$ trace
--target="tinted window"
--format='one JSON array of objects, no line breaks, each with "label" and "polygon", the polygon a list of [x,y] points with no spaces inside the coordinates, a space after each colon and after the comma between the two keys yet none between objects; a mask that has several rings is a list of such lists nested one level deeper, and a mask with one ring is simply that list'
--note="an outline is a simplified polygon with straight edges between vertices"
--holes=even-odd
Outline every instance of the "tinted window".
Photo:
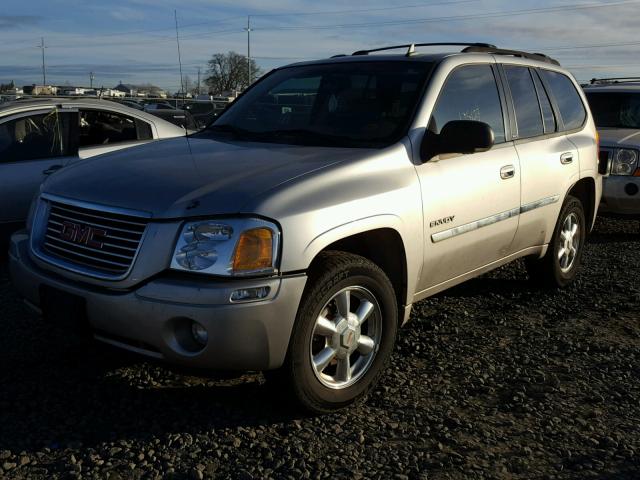
[{"label": "tinted window", "polygon": [[63,114],[54,110],[50,113],[27,116],[5,122],[0,125],[0,162],[5,163],[26,160],[43,159],[67,156],[71,155],[71,147],[69,143],[69,131],[71,119],[75,114]]},{"label": "tinted window", "polygon": [[529,69],[524,67],[505,66],[505,71],[514,105],[517,127],[517,134],[518,138],[527,138],[542,135],[544,132],[541,113],[536,91],[534,85]]},{"label": "tinted window", "polygon": [[535,84],[542,113],[545,133],[552,133],[556,131],[556,122],[553,110],[548,95],[537,74],[532,72],[533,79]]},{"label": "tinted window", "polygon": [[103,145],[109,145],[140,140],[150,139],[152,137],[149,125],[144,122],[140,121],[128,116],[112,112],[97,110],[84,110],[80,112],[80,139],[79,143],[80,147]]},{"label": "tinted window", "polygon": [[192,115],[188,111],[170,110],[159,110],[152,113],[156,116],[175,125],[182,127],[189,130],[194,130],[198,129],[198,127],[194,120]]},{"label": "tinted window", "polygon": [[456,120],[472,120],[484,122],[490,125],[495,135],[495,143],[501,143],[505,141],[505,135],[503,115],[498,91],[493,71],[489,65],[471,65],[456,69],[448,78],[442,90],[430,121],[429,130],[438,134],[446,123]]},{"label": "tinted window", "polygon": [[208,114],[214,112],[214,105],[211,103],[193,103],[185,106],[184,108],[188,110],[193,114]]},{"label": "tinted window", "polygon": [[616,92],[587,92],[587,96],[597,127],[624,128],[640,129],[640,94],[636,93]]},{"label": "tinted window", "polygon": [[279,143],[364,147],[381,147],[396,142],[406,133],[420,98],[424,84],[432,66],[425,62],[380,62],[351,62],[283,68],[266,77],[233,103],[227,111],[210,127],[210,131],[219,135],[231,133],[240,139]]},{"label": "tinted window", "polygon": [[558,105],[564,126],[564,130],[571,130],[581,127],[586,117],[586,112],[581,99],[572,81],[566,75],[547,70],[541,70],[542,75],[549,85],[552,93]]}]

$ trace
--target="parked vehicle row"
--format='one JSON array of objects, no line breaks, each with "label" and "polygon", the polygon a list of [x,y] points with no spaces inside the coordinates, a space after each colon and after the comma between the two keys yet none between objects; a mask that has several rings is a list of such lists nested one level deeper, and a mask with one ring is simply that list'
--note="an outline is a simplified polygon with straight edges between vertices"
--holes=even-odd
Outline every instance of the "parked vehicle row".
[{"label": "parked vehicle row", "polygon": [[[465,47],[458,53],[418,54],[421,44],[361,51],[350,55],[278,68],[261,78],[208,128],[198,133],[111,153],[63,169],[48,178],[33,202],[26,229],[12,236],[9,267],[15,285],[29,303],[51,320],[72,320],[75,329],[92,331],[96,339],[140,354],[197,368],[263,370],[280,379],[302,405],[315,412],[331,411],[364,397],[382,373],[393,349],[398,329],[408,319],[413,303],[524,256],[530,278],[548,287],[564,287],[576,279],[586,238],[593,225],[603,190],[595,123],[582,90],[569,73],[550,57],[481,44],[453,44]],[[405,48],[400,54],[377,53]]]}]

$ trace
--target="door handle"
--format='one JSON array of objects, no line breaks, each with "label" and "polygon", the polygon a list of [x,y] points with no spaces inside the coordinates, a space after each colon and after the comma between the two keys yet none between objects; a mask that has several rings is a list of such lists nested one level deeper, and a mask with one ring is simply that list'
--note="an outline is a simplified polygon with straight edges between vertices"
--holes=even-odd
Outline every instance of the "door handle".
[{"label": "door handle", "polygon": [[63,165],[53,165],[49,167],[41,172],[45,175],[49,175],[55,172],[63,167]]},{"label": "door handle", "polygon": [[573,153],[569,152],[565,153],[564,153],[560,156],[560,160],[563,165],[569,164],[573,162]]},{"label": "door handle", "polygon": [[515,167],[512,165],[505,165],[507,166],[503,166],[500,170],[500,178],[504,180],[512,178],[515,176]]}]

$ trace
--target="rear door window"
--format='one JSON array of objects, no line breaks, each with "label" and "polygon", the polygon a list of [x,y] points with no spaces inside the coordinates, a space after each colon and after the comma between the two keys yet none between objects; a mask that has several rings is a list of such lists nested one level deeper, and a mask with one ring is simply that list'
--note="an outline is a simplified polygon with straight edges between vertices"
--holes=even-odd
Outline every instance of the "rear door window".
[{"label": "rear door window", "polygon": [[573,130],[581,127],[586,119],[586,111],[579,94],[570,78],[563,74],[554,71],[546,70],[541,70],[542,76],[550,86],[551,92],[558,106],[564,127],[564,130]]},{"label": "rear door window", "polygon": [[542,135],[544,131],[541,109],[531,73],[527,67],[515,66],[505,66],[504,68],[511,95],[513,100],[517,127],[517,138],[528,138]]},{"label": "rear door window", "polygon": [[493,71],[489,65],[466,65],[458,68],[451,73],[443,87],[430,121],[429,130],[434,133],[439,134],[445,124],[451,121],[460,120],[470,120],[479,121],[489,124],[494,132],[496,144],[505,142],[505,133],[503,113],[495,77]]},{"label": "rear door window", "polygon": [[0,163],[4,163],[71,156],[75,154],[75,147],[71,139],[70,131],[71,123],[75,118],[76,113],[61,113],[56,110],[49,112],[20,117],[0,124]]},{"label": "rear door window", "polygon": [[105,145],[110,145],[141,140],[147,140],[152,138],[151,129],[149,125],[145,122],[123,114],[101,110],[82,110],[80,113],[80,147],[85,147]]}]

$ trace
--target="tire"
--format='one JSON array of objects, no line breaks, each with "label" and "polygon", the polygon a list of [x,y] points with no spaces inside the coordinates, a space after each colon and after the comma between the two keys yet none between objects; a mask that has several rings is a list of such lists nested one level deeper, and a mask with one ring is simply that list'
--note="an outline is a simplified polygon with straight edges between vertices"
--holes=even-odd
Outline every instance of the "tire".
[{"label": "tire", "polygon": [[[564,203],[557,221],[554,232],[545,256],[541,259],[528,257],[524,260],[530,279],[539,285],[546,288],[563,288],[569,285],[574,281],[580,266],[584,249],[587,229],[583,205],[580,200],[572,196],[567,196]],[[573,227],[576,229],[570,240],[565,240],[569,232],[573,231]],[[566,253],[571,250],[566,247],[575,249],[574,253]]]},{"label": "tire", "polygon": [[[390,281],[380,268],[365,258],[343,252],[330,251],[321,253],[309,272],[309,277],[298,312],[284,366],[276,373],[280,385],[286,384],[295,399],[304,409],[313,413],[327,413],[344,407],[364,398],[377,382],[389,360],[395,344],[398,325],[398,310],[395,293]],[[350,314],[345,315],[347,303]],[[319,322],[320,314],[324,319]]]}]

